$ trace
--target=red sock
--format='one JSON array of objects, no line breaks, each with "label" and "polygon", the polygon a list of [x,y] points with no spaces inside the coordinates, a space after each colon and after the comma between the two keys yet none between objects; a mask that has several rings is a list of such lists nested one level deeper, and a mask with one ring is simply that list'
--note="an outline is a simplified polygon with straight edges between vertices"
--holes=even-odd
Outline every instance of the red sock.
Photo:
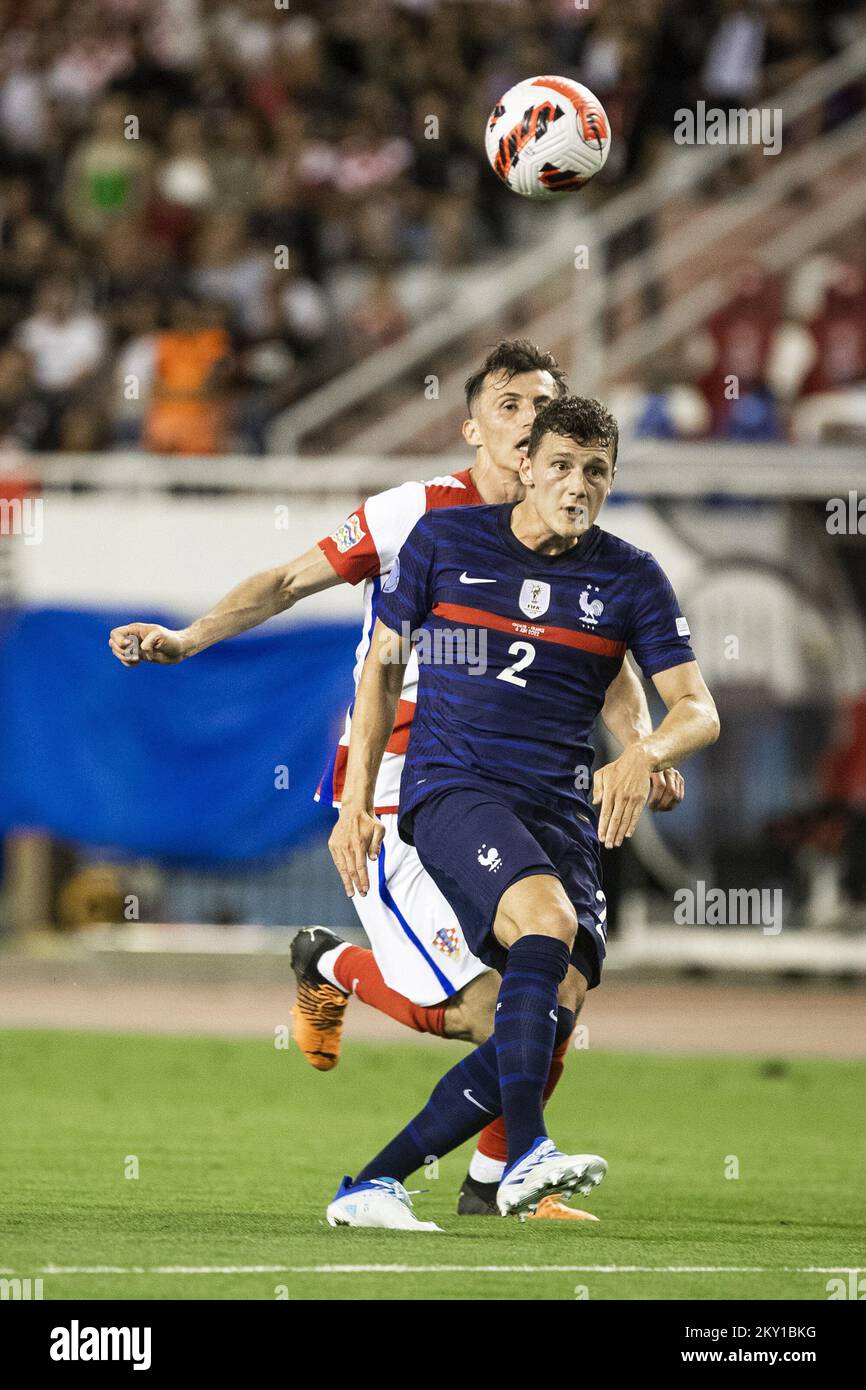
[{"label": "red sock", "polygon": [[[507,1162],[508,1152],[504,1118],[501,1116],[481,1130],[478,1141],[478,1151],[486,1157],[498,1161]],[[547,1082],[543,1094],[544,1101],[547,1101],[558,1083],[563,1071],[565,1058],[571,1039],[570,1036],[555,1049],[552,1058]]]},{"label": "red sock", "polygon": [[415,1031],[442,1035],[444,1030],[444,1005],[428,1006],[417,1005],[386,985],[371,949],[349,946],[338,956],[333,972],[341,987],[365,1003]]}]

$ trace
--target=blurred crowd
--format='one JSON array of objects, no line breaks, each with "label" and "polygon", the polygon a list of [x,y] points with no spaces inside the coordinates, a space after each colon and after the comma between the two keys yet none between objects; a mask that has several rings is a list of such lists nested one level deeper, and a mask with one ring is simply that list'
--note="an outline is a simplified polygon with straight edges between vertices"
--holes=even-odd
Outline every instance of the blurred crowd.
[{"label": "blurred crowd", "polygon": [[[520,241],[524,211],[485,166],[481,132],[492,104],[512,83],[533,72],[577,72],[605,103],[617,136],[608,166],[588,196],[641,176],[671,137],[674,110],[702,96],[728,105],[753,102],[840,49],[859,16],[859,0],[707,0],[603,0],[585,9],[568,0],[149,0],[0,0],[0,449],[11,451],[145,448],[168,453],[265,452],[269,421],[311,388],[402,334],[435,303],[450,275]],[[863,264],[828,279],[828,293],[806,328],[818,350],[802,379],[833,372],[824,339],[859,331],[859,370],[863,373]],[[707,328],[710,350],[732,333],[752,345],[754,400],[764,390],[773,326],[770,299],[742,286],[723,319]],[[703,387],[707,430],[731,428],[710,380]],[[645,432],[676,430],[660,401],[648,400]],[[755,417],[739,408],[736,430],[756,433]]]},{"label": "blurred crowd", "polygon": [[866,219],[840,252],[811,256],[786,277],[770,277],[759,264],[743,257],[729,272],[726,303],[706,321],[704,328],[672,352],[660,355],[641,383],[612,389],[608,396],[625,438],[684,439],[717,438],[734,442],[769,443],[787,440],[806,443],[866,442],[866,256],[860,249],[866,242]]}]

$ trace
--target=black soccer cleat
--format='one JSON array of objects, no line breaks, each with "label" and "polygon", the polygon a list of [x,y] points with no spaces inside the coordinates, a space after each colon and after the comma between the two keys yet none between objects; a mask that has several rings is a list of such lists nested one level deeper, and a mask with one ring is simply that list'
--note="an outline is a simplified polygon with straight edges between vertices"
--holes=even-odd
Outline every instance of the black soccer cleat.
[{"label": "black soccer cleat", "polygon": [[344,944],[343,940],[330,930],[320,926],[312,926],[298,931],[292,940],[290,950],[290,963],[299,985],[303,983],[314,985],[327,983],[317,969],[318,962],[324,952]]},{"label": "black soccer cleat", "polygon": [[333,1069],[339,1060],[344,1013],[350,996],[326,980],[318,970],[318,962],[324,952],[342,944],[342,939],[326,928],[318,926],[302,929],[293,938],[290,950],[290,963],[297,980],[297,1000],[292,1012],[294,1038],[306,1059],[315,1069],[325,1071]]},{"label": "black soccer cleat", "polygon": [[499,1216],[496,1201],[498,1182],[484,1183],[474,1179],[467,1174],[460,1191],[456,1214],[464,1216]]}]

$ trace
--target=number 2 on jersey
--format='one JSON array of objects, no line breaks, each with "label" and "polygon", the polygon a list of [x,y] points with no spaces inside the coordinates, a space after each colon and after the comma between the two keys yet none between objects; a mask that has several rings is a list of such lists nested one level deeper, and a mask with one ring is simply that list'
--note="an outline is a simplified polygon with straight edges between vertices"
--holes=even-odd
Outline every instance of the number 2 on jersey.
[{"label": "number 2 on jersey", "polygon": [[532,662],[536,655],[536,649],[531,643],[524,641],[516,641],[509,646],[508,653],[513,656],[520,656],[519,660],[499,673],[497,678],[522,687],[526,687],[527,681],[518,675],[519,671],[526,669]]}]

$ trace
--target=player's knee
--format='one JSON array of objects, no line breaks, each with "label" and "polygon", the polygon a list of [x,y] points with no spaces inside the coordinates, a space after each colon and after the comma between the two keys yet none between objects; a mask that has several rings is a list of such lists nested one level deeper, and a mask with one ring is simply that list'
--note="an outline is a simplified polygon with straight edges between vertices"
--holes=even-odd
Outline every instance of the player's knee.
[{"label": "player's knee", "polygon": [[578,924],[574,910],[567,904],[554,902],[544,906],[537,914],[532,922],[526,924],[518,930],[518,936],[542,935],[560,940],[571,950],[576,936]]}]

